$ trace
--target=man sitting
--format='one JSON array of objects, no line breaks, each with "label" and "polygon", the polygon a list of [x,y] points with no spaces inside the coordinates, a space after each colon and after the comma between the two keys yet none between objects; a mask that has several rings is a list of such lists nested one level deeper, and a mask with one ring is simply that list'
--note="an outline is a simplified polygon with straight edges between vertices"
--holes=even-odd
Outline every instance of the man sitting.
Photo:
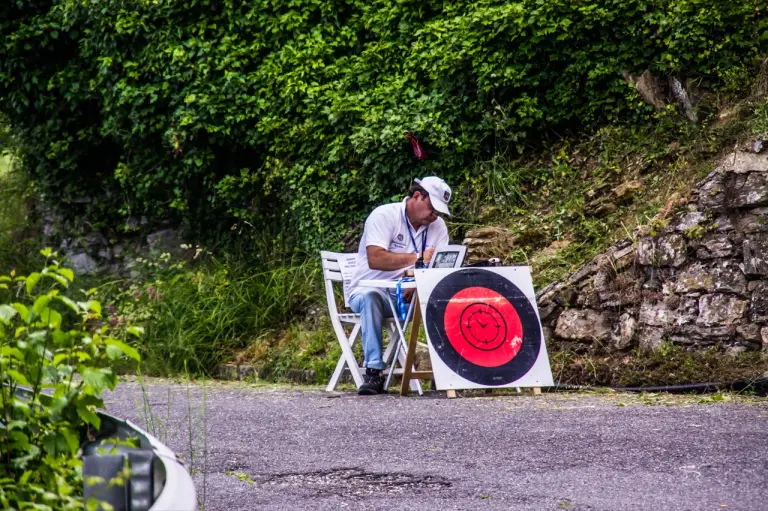
[{"label": "man sitting", "polygon": [[358,395],[373,395],[383,392],[385,362],[382,355],[383,336],[382,331],[384,318],[392,317],[392,311],[383,289],[360,287],[360,281],[371,279],[398,279],[402,277],[405,269],[413,268],[421,257],[425,265],[429,262],[435,249],[447,245],[449,241],[447,226],[439,214],[450,215],[448,206],[451,196],[451,189],[442,179],[433,176],[414,181],[403,201],[379,206],[367,217],[357,256],[357,266],[350,284],[349,304],[353,311],[361,315],[362,344],[364,352],[366,372]]}]

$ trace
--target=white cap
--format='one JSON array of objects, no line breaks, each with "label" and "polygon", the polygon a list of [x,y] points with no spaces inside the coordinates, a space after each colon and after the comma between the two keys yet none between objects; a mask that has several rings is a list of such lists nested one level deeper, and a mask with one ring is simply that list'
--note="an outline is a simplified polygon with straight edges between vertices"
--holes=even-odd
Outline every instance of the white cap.
[{"label": "white cap", "polygon": [[415,179],[415,182],[424,188],[429,193],[432,205],[435,210],[446,215],[450,216],[448,205],[452,195],[451,188],[447,185],[445,181],[438,177],[434,176],[430,176],[422,179]]}]

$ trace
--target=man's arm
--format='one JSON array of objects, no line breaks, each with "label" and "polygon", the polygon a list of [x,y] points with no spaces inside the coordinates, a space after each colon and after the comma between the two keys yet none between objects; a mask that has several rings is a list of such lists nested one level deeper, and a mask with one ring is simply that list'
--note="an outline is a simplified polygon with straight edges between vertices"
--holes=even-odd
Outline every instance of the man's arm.
[{"label": "man's arm", "polygon": [[383,271],[389,271],[403,269],[414,265],[418,255],[411,253],[405,253],[403,254],[391,252],[381,247],[373,245],[366,246],[368,265],[371,269]]}]

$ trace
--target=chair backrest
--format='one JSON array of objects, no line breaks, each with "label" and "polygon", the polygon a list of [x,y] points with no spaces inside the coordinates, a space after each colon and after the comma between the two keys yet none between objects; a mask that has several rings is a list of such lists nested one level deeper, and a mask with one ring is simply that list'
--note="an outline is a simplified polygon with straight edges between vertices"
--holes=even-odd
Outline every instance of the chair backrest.
[{"label": "chair backrest", "polygon": [[348,306],[348,290],[350,280],[356,264],[356,254],[321,251],[322,264],[326,294],[329,310],[334,318],[338,313],[338,308],[336,304],[333,287],[333,282],[341,282],[343,286],[345,305]]}]

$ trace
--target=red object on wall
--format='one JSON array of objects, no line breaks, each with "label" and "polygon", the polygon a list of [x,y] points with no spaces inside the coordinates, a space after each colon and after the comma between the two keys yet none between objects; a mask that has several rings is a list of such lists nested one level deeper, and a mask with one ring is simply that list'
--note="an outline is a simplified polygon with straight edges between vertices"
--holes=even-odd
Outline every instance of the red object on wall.
[{"label": "red object on wall", "polygon": [[410,141],[413,148],[414,154],[419,161],[427,160],[428,156],[426,150],[420,145],[419,140],[415,138],[411,132],[406,132],[405,134]]}]

